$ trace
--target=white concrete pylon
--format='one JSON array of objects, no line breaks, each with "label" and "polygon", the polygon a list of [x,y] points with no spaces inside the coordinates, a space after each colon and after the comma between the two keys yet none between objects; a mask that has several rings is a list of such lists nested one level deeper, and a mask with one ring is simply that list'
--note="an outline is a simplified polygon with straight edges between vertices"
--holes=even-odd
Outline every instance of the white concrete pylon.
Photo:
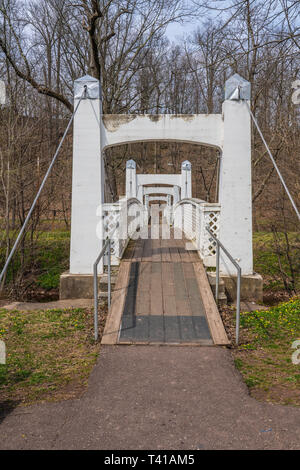
[{"label": "white concrete pylon", "polygon": [[6,103],[6,89],[5,82],[1,80],[0,81],[0,105],[5,105]]},{"label": "white concrete pylon", "polygon": [[136,170],[136,165],[135,160],[131,159],[126,162],[126,196],[128,199],[131,198],[136,198],[137,196],[137,191]]},{"label": "white concrete pylon", "polygon": [[[104,170],[101,155],[101,128],[102,124],[101,93],[99,81],[92,77],[86,76],[75,81],[74,90],[74,106],[86,89],[86,96],[82,99],[74,119],[73,144],[73,163],[72,196],[71,231],[70,274],[93,274],[93,265],[102,248],[102,222],[97,215],[97,210],[104,201]],[[101,264],[98,271],[101,272]]]},{"label": "white concrete pylon", "polygon": [[191,168],[191,163],[187,160],[182,163],[181,168],[181,199],[187,198],[191,198],[192,196],[192,189]]},{"label": "white concrete pylon", "polygon": [[[225,100],[222,107],[224,124],[222,153],[220,167],[219,194],[219,201],[221,205],[220,222],[220,239],[229,252],[242,268],[242,275],[248,275],[253,274],[252,233],[252,203],[251,180],[251,126],[250,117],[245,101],[246,99],[250,104],[250,83],[245,80],[237,74],[226,81],[225,90]],[[236,270],[232,264],[225,256],[221,255],[220,273],[225,274],[236,275]]]}]

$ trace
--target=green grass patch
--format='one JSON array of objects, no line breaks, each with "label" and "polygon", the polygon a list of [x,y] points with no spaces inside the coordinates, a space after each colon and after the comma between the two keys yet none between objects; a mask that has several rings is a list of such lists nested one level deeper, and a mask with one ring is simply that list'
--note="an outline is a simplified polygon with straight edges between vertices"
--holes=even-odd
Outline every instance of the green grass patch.
[{"label": "green grass patch", "polygon": [[[300,298],[294,298],[289,301],[267,310],[263,310],[241,313],[240,346],[234,350],[234,356],[235,364],[242,374],[246,383],[250,389],[253,396],[278,403],[300,405],[300,364],[294,364],[292,360],[293,351],[292,346],[293,342],[300,339]],[[234,315],[231,321],[234,325]]]},{"label": "green grass patch", "polygon": [[[44,289],[47,291],[59,288],[59,279],[61,274],[68,269],[69,261],[70,233],[66,231],[58,231],[48,232],[38,231],[35,236],[33,246],[29,240],[29,235],[27,234],[24,252],[24,259],[21,265],[21,256],[20,250],[16,253],[7,273],[7,284],[11,284],[21,269],[22,264],[24,273],[24,282],[31,285],[34,290],[34,286]],[[0,253],[0,262],[4,264],[4,249]]]},{"label": "green grass patch", "polygon": [[[284,233],[278,233],[279,249],[279,256],[276,251],[273,234],[269,232],[254,232],[253,237],[254,265],[255,271],[262,275],[264,279],[264,290],[279,291],[284,289],[283,281],[280,272],[279,259],[283,270],[288,276],[291,276],[291,271],[286,252],[286,243]],[[297,232],[289,232],[290,256],[294,269],[297,274],[296,279],[296,288],[300,290],[300,234]]]},{"label": "green grass patch", "polygon": [[93,342],[93,316],[91,311],[87,309],[62,309],[25,312],[0,309],[0,339],[6,343],[7,363],[0,366],[0,389],[1,401],[19,401],[25,403],[30,403],[41,400],[55,400],[74,396],[74,390],[83,387],[86,383],[99,351],[99,346]]}]

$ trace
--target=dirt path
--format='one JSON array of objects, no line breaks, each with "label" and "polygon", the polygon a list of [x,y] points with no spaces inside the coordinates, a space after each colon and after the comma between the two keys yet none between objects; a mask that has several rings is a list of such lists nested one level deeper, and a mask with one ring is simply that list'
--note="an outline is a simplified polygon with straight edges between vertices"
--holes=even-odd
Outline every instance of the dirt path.
[{"label": "dirt path", "polygon": [[67,300],[62,300],[47,302],[9,302],[4,301],[0,308],[4,308],[8,310],[31,311],[37,310],[58,309],[86,308],[92,307],[93,303],[93,299],[65,299]]},{"label": "dirt path", "polygon": [[257,402],[249,396],[247,390],[233,364],[230,351],[219,347],[125,346],[106,346],[101,349],[100,358],[91,376],[87,392],[81,399],[51,404],[42,404],[29,407],[18,407],[5,417],[0,425],[0,449],[8,449],[187,449],[296,449],[300,447],[300,409]]}]

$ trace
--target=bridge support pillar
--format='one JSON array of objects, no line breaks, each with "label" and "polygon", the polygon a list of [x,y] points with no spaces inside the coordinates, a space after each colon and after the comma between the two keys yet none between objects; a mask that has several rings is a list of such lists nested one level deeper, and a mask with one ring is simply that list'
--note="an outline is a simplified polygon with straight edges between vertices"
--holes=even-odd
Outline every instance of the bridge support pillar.
[{"label": "bridge support pillar", "polygon": [[126,195],[127,199],[134,198],[138,197],[137,196],[137,186],[136,169],[136,165],[135,161],[131,159],[126,162]]},{"label": "bridge support pillar", "polygon": [[181,199],[190,198],[192,197],[192,190],[191,169],[191,164],[189,161],[185,161],[182,163],[181,170]]},{"label": "bridge support pillar", "polygon": [[89,75],[75,81],[75,87],[74,106],[78,104],[79,99],[86,89],[86,96],[82,99],[74,118],[73,147],[72,205],[71,228],[70,274],[93,274],[93,264],[102,248],[101,223],[97,233],[97,224],[99,224],[99,208],[104,201],[104,167],[101,153],[102,115],[100,82]]},{"label": "bridge support pillar", "polygon": [[[243,275],[253,275],[252,230],[252,199],[251,176],[251,125],[250,116],[245,101],[246,99],[250,104],[250,83],[236,74],[226,82],[225,97],[222,110],[224,123],[223,138],[223,150],[221,159],[220,172],[219,201],[221,205],[220,236],[221,241],[241,267]],[[221,254],[220,273],[227,275],[236,275],[236,269],[223,253]]]}]

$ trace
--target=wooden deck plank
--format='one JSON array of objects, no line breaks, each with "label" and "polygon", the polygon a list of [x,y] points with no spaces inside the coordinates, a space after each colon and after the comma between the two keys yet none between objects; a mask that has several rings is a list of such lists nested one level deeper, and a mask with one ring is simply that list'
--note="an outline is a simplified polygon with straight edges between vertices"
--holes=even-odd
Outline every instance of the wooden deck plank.
[{"label": "wooden deck plank", "polygon": [[166,295],[175,295],[174,286],[174,278],[173,267],[173,263],[169,262],[164,262],[166,263],[162,263],[162,276],[163,294]]},{"label": "wooden deck plank", "polygon": [[150,311],[151,315],[163,315],[163,297],[162,284],[161,263],[152,263],[151,277],[150,296]]},{"label": "wooden deck plank", "polygon": [[150,262],[142,262],[144,263],[140,263],[139,270],[138,284],[137,289],[142,292],[151,290],[150,289],[151,283],[151,277],[152,263]]},{"label": "wooden deck plank", "polygon": [[176,312],[178,316],[187,316],[191,317],[192,315],[192,313],[188,297],[184,297],[180,298],[175,298],[176,306]]},{"label": "wooden deck plank", "polygon": [[163,314],[166,316],[174,316],[177,314],[176,303],[174,295],[171,295],[163,294]]},{"label": "wooden deck plank", "polygon": [[183,263],[182,267],[183,269],[184,275],[186,279],[191,279],[195,278],[195,273],[194,268],[192,263]]},{"label": "wooden deck plank", "polygon": [[144,240],[144,247],[142,257],[142,262],[151,262],[152,260],[152,242],[151,238],[147,238],[149,239]]},{"label": "wooden deck plank", "polygon": [[122,260],[123,261],[131,261],[135,250],[135,244],[134,240],[129,240],[128,244],[123,255]]},{"label": "wooden deck plank", "polygon": [[143,251],[145,242],[146,241],[140,238],[137,240],[136,240],[134,252],[132,257],[132,261],[141,262],[143,255]]},{"label": "wooden deck plank", "polygon": [[170,242],[169,249],[172,263],[173,262],[179,263],[181,260],[177,245],[177,241],[175,239],[171,239]]},{"label": "wooden deck plank", "polygon": [[200,260],[200,258],[198,252],[195,250],[187,250],[188,255],[189,253],[190,262],[199,262]]},{"label": "wooden deck plank", "polygon": [[171,258],[169,246],[169,240],[163,239],[161,241],[161,253],[162,261],[163,263],[170,262],[171,262]]},{"label": "wooden deck plank", "polygon": [[160,239],[156,239],[152,240],[152,262],[161,262],[162,258],[161,255],[161,250]]},{"label": "wooden deck plank", "polygon": [[149,315],[150,313],[150,301],[151,303],[150,296],[150,291],[149,289],[147,290],[138,290],[136,301],[136,307],[135,309],[136,315]]},{"label": "wooden deck plank", "polygon": [[125,262],[121,262],[119,271],[115,287],[112,298],[112,302],[110,310],[107,319],[101,343],[104,344],[116,344],[118,341],[121,319],[124,307],[130,275],[130,271],[131,263]]},{"label": "wooden deck plank", "polygon": [[185,239],[179,240],[178,239],[173,241],[177,242],[176,243],[180,257],[180,258],[183,263],[190,262],[190,256],[186,249],[185,248],[186,241]]},{"label": "wooden deck plank", "polygon": [[210,287],[204,267],[202,261],[197,263],[193,263],[195,271],[196,277],[203,302],[205,310],[207,320],[209,327],[215,345],[226,345],[230,344],[221,318]]}]

